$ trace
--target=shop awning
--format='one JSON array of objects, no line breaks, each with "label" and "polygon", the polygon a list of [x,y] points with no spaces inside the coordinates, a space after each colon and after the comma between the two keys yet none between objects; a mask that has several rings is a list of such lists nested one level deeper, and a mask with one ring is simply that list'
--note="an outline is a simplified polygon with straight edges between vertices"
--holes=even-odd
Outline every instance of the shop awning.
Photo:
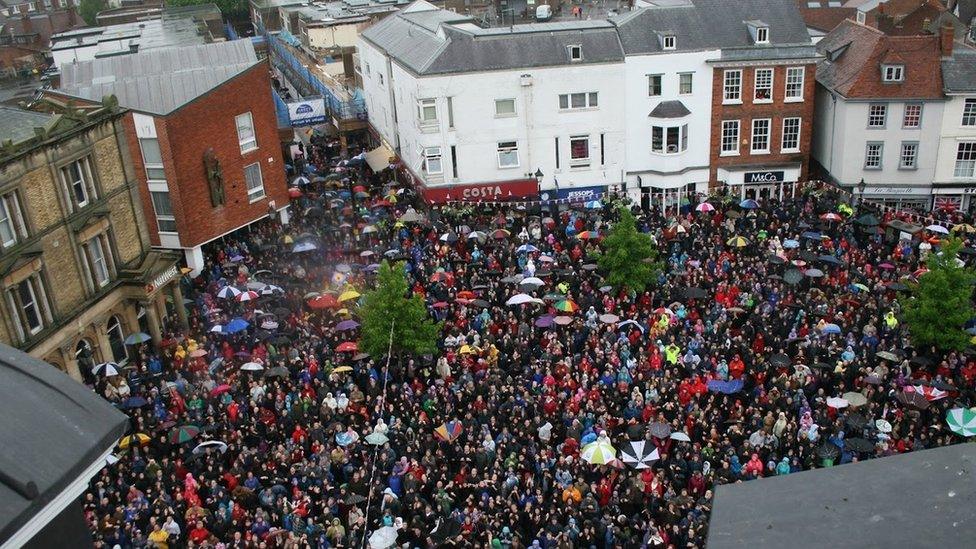
[{"label": "shop awning", "polygon": [[385,145],[381,144],[380,146],[366,153],[366,161],[370,168],[375,172],[381,171],[387,168],[391,163],[391,159],[395,158],[395,153]]}]

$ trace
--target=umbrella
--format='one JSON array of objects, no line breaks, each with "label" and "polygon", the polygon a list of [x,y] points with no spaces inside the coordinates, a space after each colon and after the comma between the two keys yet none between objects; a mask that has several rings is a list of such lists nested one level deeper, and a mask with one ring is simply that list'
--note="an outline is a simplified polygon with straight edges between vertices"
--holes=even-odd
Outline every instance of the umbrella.
[{"label": "umbrella", "polygon": [[308,241],[303,241],[294,245],[292,249],[292,253],[301,253],[316,250],[317,246],[314,242]]},{"label": "umbrella", "polygon": [[136,433],[122,437],[119,442],[119,447],[122,449],[126,449],[134,445],[141,446],[148,444],[151,439],[149,436],[143,433]]},{"label": "umbrella", "polygon": [[542,328],[546,328],[550,327],[553,323],[554,317],[547,315],[540,317],[534,322],[535,326]]},{"label": "umbrella", "polygon": [[608,463],[615,459],[616,455],[616,449],[614,449],[606,437],[599,437],[597,440],[586,445],[581,450],[580,458],[590,464],[599,465],[603,465]]},{"label": "umbrella", "polygon": [[335,437],[336,443],[341,447],[349,446],[354,440],[352,435],[345,431],[337,433]]},{"label": "umbrella", "polygon": [[450,421],[441,425],[434,430],[434,436],[443,441],[448,442],[452,442],[459,437],[463,429],[463,424],[459,421]]},{"label": "umbrella", "polygon": [[878,218],[872,214],[868,213],[857,218],[854,223],[867,227],[871,227],[876,226],[880,224]]},{"label": "umbrella", "polygon": [[867,398],[862,394],[858,392],[845,392],[841,398],[846,401],[847,401],[850,406],[855,407],[859,407],[865,405],[867,402]]},{"label": "umbrella", "polygon": [[804,271],[804,275],[811,278],[818,278],[823,277],[825,273],[821,269],[811,268]]},{"label": "umbrella", "polygon": [[231,386],[227,384],[222,384],[213,388],[210,392],[210,397],[215,397],[227,392],[231,391]]},{"label": "umbrella", "polygon": [[835,445],[831,443],[825,442],[817,447],[816,451],[818,456],[822,459],[833,459],[840,455],[840,449]]},{"label": "umbrella", "polygon": [[836,324],[831,323],[824,325],[821,329],[822,334],[841,334],[842,332],[841,328]]},{"label": "umbrella", "polygon": [[219,290],[216,296],[223,299],[231,299],[236,297],[241,294],[241,291],[236,288],[232,286],[225,286]]},{"label": "umbrella", "polygon": [[922,394],[912,391],[910,392],[900,392],[895,395],[896,400],[897,400],[903,404],[920,409],[925,409],[929,407],[929,401]]},{"label": "umbrella", "polygon": [[599,233],[595,230],[590,230],[588,231],[583,231],[578,234],[577,238],[581,240],[587,240],[599,238]]},{"label": "umbrella", "polygon": [[192,454],[200,454],[207,451],[212,448],[217,449],[221,453],[225,453],[227,449],[227,444],[221,441],[215,440],[209,440],[199,444],[193,449]]},{"label": "umbrella", "polygon": [[279,377],[284,378],[289,376],[289,372],[287,368],[283,366],[279,366],[270,369],[265,372],[265,378]]},{"label": "umbrella", "polygon": [[629,326],[633,326],[640,330],[641,334],[645,331],[644,327],[634,320],[629,319],[623,321],[618,324],[618,328],[623,328]]},{"label": "umbrella", "polygon": [[567,299],[555,303],[554,307],[555,309],[562,312],[574,312],[578,311],[579,307],[574,301]]},{"label": "umbrella", "polygon": [[440,240],[444,242],[453,243],[458,240],[458,235],[452,232],[449,232],[441,235]]},{"label": "umbrella", "polygon": [[405,223],[414,223],[422,221],[424,217],[412,208],[409,208],[403,215],[399,217],[398,221]]},{"label": "umbrella", "polygon": [[789,269],[784,273],[783,278],[784,282],[793,285],[798,284],[803,278],[803,274],[799,270],[795,269]]},{"label": "umbrella", "polygon": [[181,444],[189,441],[195,438],[200,432],[200,428],[193,425],[183,425],[181,426],[175,427],[168,433],[168,439],[171,444]]},{"label": "umbrella", "polygon": [[584,207],[587,209],[600,209],[603,207],[602,203],[598,200],[591,200],[593,201],[588,201],[584,203]]},{"label": "umbrella", "polygon": [[690,442],[690,437],[686,433],[682,432],[674,432],[669,435],[670,439],[679,441]]},{"label": "umbrella", "polygon": [[787,355],[780,353],[770,357],[769,361],[773,366],[780,367],[785,367],[790,365],[792,361]]},{"label": "umbrella", "polygon": [[949,234],[949,229],[941,225],[933,224],[926,227],[928,231],[941,234]]},{"label": "umbrella", "polygon": [[963,408],[955,408],[948,411],[946,417],[946,421],[952,431],[964,437],[970,437],[976,435],[976,412],[971,409]]},{"label": "umbrella", "polygon": [[564,326],[573,323],[573,318],[569,316],[558,316],[553,319],[553,321],[555,324]]},{"label": "umbrella", "polygon": [[359,327],[361,325],[354,320],[345,320],[337,324],[335,328],[336,330],[341,331],[353,330]]},{"label": "umbrella", "polygon": [[875,443],[869,441],[863,438],[853,437],[855,438],[850,438],[844,439],[844,447],[854,452],[860,453],[872,451],[875,449]]},{"label": "umbrella", "polygon": [[628,441],[621,450],[621,460],[637,469],[645,469],[649,468],[651,464],[659,459],[659,451],[654,445],[642,440],[637,441]]},{"label": "umbrella", "polygon": [[892,427],[890,423],[883,419],[879,419],[875,421],[875,426],[878,431],[882,433],[889,433],[892,431]]},{"label": "umbrella", "polygon": [[358,351],[358,347],[357,342],[347,341],[339,344],[336,348],[336,352],[354,352]]},{"label": "umbrella", "polygon": [[138,332],[129,335],[123,342],[127,345],[135,345],[143,343],[151,340],[151,336],[143,332]]},{"label": "umbrella", "polygon": [[248,362],[239,367],[243,371],[262,371],[264,368],[262,364],[255,362]]},{"label": "umbrella", "polygon": [[835,256],[831,255],[825,255],[818,257],[818,261],[835,265],[843,265],[843,261]]},{"label": "umbrella", "polygon": [[372,549],[387,549],[396,545],[397,538],[398,534],[396,528],[389,526],[385,526],[378,529],[371,534],[368,540],[369,547]]},{"label": "umbrella", "polygon": [[119,375],[121,368],[117,363],[113,362],[107,362],[96,365],[92,370],[92,372],[95,376],[100,374],[106,377]]},{"label": "umbrella", "polygon": [[323,294],[310,299],[306,302],[310,309],[321,309],[338,307],[338,302],[335,297],[329,294]]},{"label": "umbrella", "polygon": [[900,359],[894,353],[887,351],[880,351],[876,353],[876,357],[889,361],[896,362]]},{"label": "umbrella", "polygon": [[248,322],[240,318],[233,318],[227,325],[223,327],[222,332],[230,334],[236,333],[245,330],[249,326]]},{"label": "umbrella", "polygon": [[818,232],[810,231],[806,231],[801,233],[801,237],[812,240],[819,240],[822,238],[822,234]]},{"label": "umbrella", "polygon": [[506,301],[506,305],[511,306],[515,305],[519,305],[532,302],[536,299],[524,293],[520,293],[513,296]]},{"label": "umbrella", "polygon": [[349,372],[353,371],[353,368],[347,365],[343,365],[335,368],[332,371],[335,373],[342,373]]},{"label": "umbrella", "polygon": [[929,402],[939,400],[948,396],[948,392],[945,391],[932,386],[915,385],[910,387],[914,390],[914,392],[922,394]]},{"label": "umbrella", "polygon": [[497,240],[504,240],[510,236],[510,231],[503,229],[497,229],[491,233],[491,237]]},{"label": "umbrella", "polygon": [[523,244],[516,249],[516,253],[530,253],[537,252],[540,250],[532,244]]},{"label": "umbrella", "polygon": [[490,305],[487,301],[480,299],[474,299],[472,300],[471,300],[470,304],[479,307],[486,308],[490,306]]},{"label": "umbrella", "polygon": [[120,409],[133,409],[142,407],[147,405],[148,401],[144,397],[140,396],[133,396],[128,398],[119,405]]},{"label": "umbrella", "polygon": [[727,241],[727,245],[733,247],[743,247],[748,245],[749,241],[745,237],[739,236],[734,236]]},{"label": "umbrella", "polygon": [[784,249],[794,249],[798,248],[800,244],[798,240],[792,239],[785,239],[782,244]]},{"label": "umbrella", "polygon": [[847,417],[846,422],[848,425],[855,429],[861,429],[866,426],[869,420],[865,415],[858,413],[853,413]]},{"label": "umbrella", "polygon": [[729,394],[733,394],[740,391],[743,387],[743,380],[731,380],[727,381],[717,380],[711,380],[707,382],[707,387],[709,391],[718,393]]},{"label": "umbrella", "polygon": [[544,281],[536,277],[528,277],[519,282],[519,286],[528,286],[536,288],[543,286],[545,283]]},{"label": "umbrella", "polygon": [[696,206],[695,210],[699,212],[710,212],[715,210],[714,206],[707,202],[702,202]]},{"label": "umbrella", "polygon": [[239,302],[244,302],[256,300],[260,297],[260,294],[252,290],[247,290],[249,291],[241,292],[235,299]]},{"label": "umbrella", "polygon": [[818,216],[822,220],[832,222],[838,222],[844,219],[838,214],[833,212],[829,212]]},{"label": "umbrella", "polygon": [[745,199],[739,203],[739,207],[743,209],[759,209],[759,204],[755,200],[751,199]]},{"label": "umbrella", "polygon": [[849,405],[848,401],[842,398],[835,397],[831,397],[826,400],[827,406],[833,408],[837,409],[841,409],[845,408]]},{"label": "umbrella", "polygon": [[955,232],[976,233],[976,227],[970,224],[958,224],[953,226],[952,231]]},{"label": "umbrella", "polygon": [[360,298],[361,294],[355,290],[351,289],[343,292],[338,298],[338,302],[343,302]]},{"label": "umbrella", "polygon": [[599,320],[604,323],[609,324],[613,324],[619,322],[620,318],[616,315],[607,313],[599,316]]},{"label": "umbrella", "polygon": [[378,432],[373,432],[365,437],[366,442],[372,445],[378,446],[386,443],[389,439],[385,434]]},{"label": "umbrella", "polygon": [[709,292],[703,288],[695,287],[688,287],[683,289],[683,293],[686,298],[691,299],[703,299],[709,297]]},{"label": "umbrella", "polygon": [[648,431],[653,437],[661,439],[668,438],[671,433],[671,428],[668,424],[660,422],[656,422],[648,425]]}]

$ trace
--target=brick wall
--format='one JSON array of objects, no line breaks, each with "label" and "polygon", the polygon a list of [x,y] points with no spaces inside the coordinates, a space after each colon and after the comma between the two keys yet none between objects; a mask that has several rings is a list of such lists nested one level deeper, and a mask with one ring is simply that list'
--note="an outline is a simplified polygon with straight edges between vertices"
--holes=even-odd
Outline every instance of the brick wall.
[{"label": "brick wall", "polygon": [[[280,208],[288,203],[287,187],[267,64],[261,63],[164,118],[156,118],[156,127],[171,199],[182,247],[193,247],[206,242],[266,215],[271,200]],[[135,134],[134,124],[130,115],[126,121],[126,131],[135,171],[140,180],[143,205],[153,245],[160,245],[155,215],[146,186],[145,171]],[[225,202],[222,206],[212,207],[203,161],[207,148],[212,148],[223,172]],[[246,112],[251,112],[259,149],[242,154],[239,148],[235,117]],[[260,163],[266,197],[249,203],[244,176],[244,167],[254,163]]]},{"label": "brick wall", "polygon": [[[806,179],[808,171],[814,108],[816,64],[806,64],[804,75],[804,102],[784,103],[786,70],[789,65],[774,66],[773,99],[772,103],[753,104],[756,67],[728,67],[742,69],[742,104],[723,105],[724,87],[724,67],[718,67],[713,70],[713,82],[710,167],[710,188],[718,185],[717,172],[718,167],[773,165],[791,163],[801,163],[800,181]],[[751,128],[753,118],[771,118],[770,153],[751,155]],[[801,117],[800,153],[779,153],[782,137],[782,119],[791,117]],[[722,121],[740,120],[739,156],[720,156]]]}]

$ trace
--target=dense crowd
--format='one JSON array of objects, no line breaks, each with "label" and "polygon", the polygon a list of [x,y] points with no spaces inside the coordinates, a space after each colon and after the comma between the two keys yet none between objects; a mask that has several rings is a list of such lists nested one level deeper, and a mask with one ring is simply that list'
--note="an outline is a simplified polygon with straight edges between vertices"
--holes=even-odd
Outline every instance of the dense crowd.
[{"label": "dense crowd", "polygon": [[[896,299],[906,277],[924,276],[921,259],[932,247],[924,230],[909,241],[885,231],[886,216],[874,220],[829,190],[807,189],[787,200],[756,204],[712,196],[709,207],[691,203],[676,212],[644,211],[610,195],[586,205],[456,205],[427,210],[413,191],[397,184],[388,171],[373,175],[358,157],[337,163],[338,151],[323,142],[309,148],[287,227],[268,221],[212,245],[206,271],[181,282],[189,299],[189,330],[172,320],[162,345],[129,347],[130,361],[119,375],[99,375],[93,385],[131,417],[130,436],[89,488],[83,504],[98,547],[597,547],[704,547],[714,486],[961,442],[943,421],[948,407],[972,404],[976,364],[970,355],[911,347]],[[406,261],[411,291],[424,297],[433,318],[444,323],[437,353],[399,362],[357,350],[357,300],[374,285],[377,263],[385,258]],[[607,285],[593,259],[620,206],[632,208],[640,229],[654,238],[664,266],[656,283],[637,295]]]}]

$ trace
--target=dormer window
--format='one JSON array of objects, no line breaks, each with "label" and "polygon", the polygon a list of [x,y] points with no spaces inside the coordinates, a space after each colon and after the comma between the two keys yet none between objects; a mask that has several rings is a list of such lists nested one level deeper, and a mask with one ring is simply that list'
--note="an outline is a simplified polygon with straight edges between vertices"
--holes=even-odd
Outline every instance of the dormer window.
[{"label": "dormer window", "polygon": [[769,44],[769,27],[756,27],[756,44]]},{"label": "dormer window", "polygon": [[882,68],[883,82],[902,82],[904,79],[904,65],[883,65]]},{"label": "dormer window", "polygon": [[864,25],[866,22],[866,16],[865,12],[859,10],[856,15],[856,23]]},{"label": "dormer window", "polygon": [[663,36],[663,50],[676,50],[676,35],[668,35]]},{"label": "dormer window", "polygon": [[570,60],[574,62],[582,60],[582,45],[571,45],[567,47],[569,50]]}]

